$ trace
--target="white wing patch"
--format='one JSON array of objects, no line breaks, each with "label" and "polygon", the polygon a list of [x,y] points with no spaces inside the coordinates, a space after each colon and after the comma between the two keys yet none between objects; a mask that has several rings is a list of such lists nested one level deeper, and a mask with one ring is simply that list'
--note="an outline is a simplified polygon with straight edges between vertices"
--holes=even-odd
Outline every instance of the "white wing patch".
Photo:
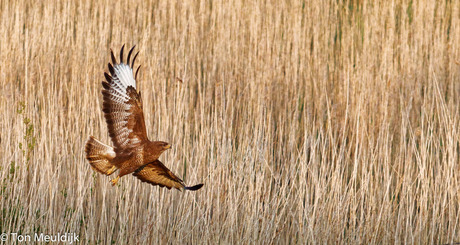
[{"label": "white wing patch", "polygon": [[126,89],[130,86],[134,87],[136,90],[136,82],[133,75],[133,71],[131,67],[126,64],[122,63],[114,66],[114,69],[115,73],[112,78],[113,78],[114,85],[113,89],[120,93],[124,95],[129,99],[129,98],[126,93]]}]

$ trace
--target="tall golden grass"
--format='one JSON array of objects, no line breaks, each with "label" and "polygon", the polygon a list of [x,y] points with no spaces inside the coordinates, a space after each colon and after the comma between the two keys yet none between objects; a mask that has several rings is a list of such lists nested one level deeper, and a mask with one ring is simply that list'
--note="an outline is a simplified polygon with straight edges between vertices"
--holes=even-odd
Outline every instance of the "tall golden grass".
[{"label": "tall golden grass", "polygon": [[[77,233],[81,242],[91,244],[139,244],[162,243],[182,244],[363,243],[411,243],[434,244],[460,242],[460,103],[460,1],[317,1],[87,1],[4,1],[0,3],[0,233],[35,234]],[[132,176],[123,177],[115,188],[110,185],[109,179],[92,171],[84,156],[84,143],[90,135],[110,143],[101,108],[101,84],[111,48],[118,54],[121,44],[137,45],[140,52],[137,62],[142,65],[137,85],[142,93],[149,139],[169,141],[173,147],[159,158],[189,184],[205,182],[204,188],[196,192],[179,192],[143,184]]]}]

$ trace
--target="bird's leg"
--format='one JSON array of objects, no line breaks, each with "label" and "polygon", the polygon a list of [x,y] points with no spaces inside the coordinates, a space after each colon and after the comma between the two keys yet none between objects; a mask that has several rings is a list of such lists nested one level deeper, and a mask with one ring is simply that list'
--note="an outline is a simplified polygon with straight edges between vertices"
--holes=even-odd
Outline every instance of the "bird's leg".
[{"label": "bird's leg", "polygon": [[113,168],[111,168],[107,171],[107,175],[110,175],[118,169],[114,166],[111,167]]},{"label": "bird's leg", "polygon": [[111,180],[112,184],[113,187],[116,183],[117,184],[118,181],[120,177],[121,176],[117,176],[115,179]]}]

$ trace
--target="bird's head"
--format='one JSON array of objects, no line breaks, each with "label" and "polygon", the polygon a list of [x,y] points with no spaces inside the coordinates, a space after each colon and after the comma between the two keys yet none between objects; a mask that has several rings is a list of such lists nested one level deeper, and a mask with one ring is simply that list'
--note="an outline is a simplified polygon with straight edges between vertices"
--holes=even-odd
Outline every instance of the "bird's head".
[{"label": "bird's head", "polygon": [[165,152],[164,151],[171,148],[171,145],[169,143],[161,141],[157,141],[153,143],[155,144],[154,145],[157,151],[161,152]]}]

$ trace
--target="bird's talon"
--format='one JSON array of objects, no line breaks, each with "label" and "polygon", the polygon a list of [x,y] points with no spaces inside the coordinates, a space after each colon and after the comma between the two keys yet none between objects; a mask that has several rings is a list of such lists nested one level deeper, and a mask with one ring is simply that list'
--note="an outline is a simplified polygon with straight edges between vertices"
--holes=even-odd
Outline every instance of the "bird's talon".
[{"label": "bird's talon", "polygon": [[112,173],[116,171],[117,168],[114,166],[112,166],[112,168],[108,170],[107,175],[111,175]]},{"label": "bird's talon", "polygon": [[120,177],[119,176],[117,177],[116,178],[111,180],[112,184],[112,186],[115,186],[117,183]]}]

